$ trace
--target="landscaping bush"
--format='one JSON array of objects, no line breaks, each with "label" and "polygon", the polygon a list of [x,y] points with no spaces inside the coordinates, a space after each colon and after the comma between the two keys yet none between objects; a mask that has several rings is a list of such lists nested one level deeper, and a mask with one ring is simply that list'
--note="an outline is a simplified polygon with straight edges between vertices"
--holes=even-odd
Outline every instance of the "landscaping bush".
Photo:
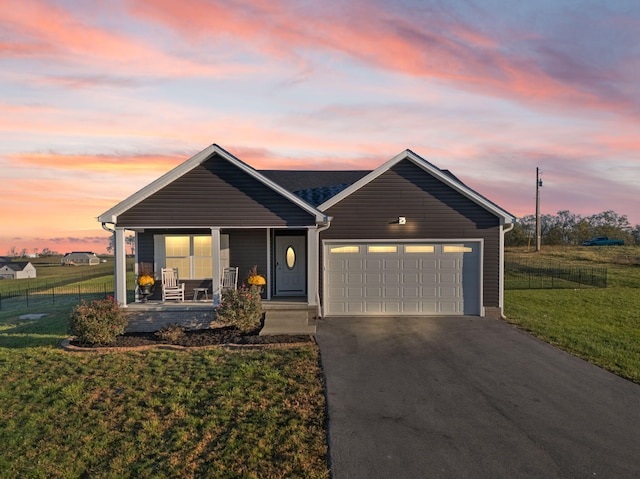
[{"label": "landscaping bush", "polygon": [[90,303],[83,301],[72,310],[69,319],[68,327],[69,333],[75,336],[78,342],[86,344],[91,344],[106,345],[114,342],[117,336],[124,333],[127,322],[126,316],[112,297],[104,299],[91,301]]},{"label": "landscaping bush", "polygon": [[163,328],[153,334],[161,339],[170,343],[175,343],[185,335],[185,328],[177,324],[169,324]]},{"label": "landscaping bush", "polygon": [[253,285],[248,288],[244,286],[236,290],[230,289],[223,291],[221,301],[216,311],[218,321],[234,326],[243,332],[250,332],[260,327],[262,317],[261,294],[261,286]]}]

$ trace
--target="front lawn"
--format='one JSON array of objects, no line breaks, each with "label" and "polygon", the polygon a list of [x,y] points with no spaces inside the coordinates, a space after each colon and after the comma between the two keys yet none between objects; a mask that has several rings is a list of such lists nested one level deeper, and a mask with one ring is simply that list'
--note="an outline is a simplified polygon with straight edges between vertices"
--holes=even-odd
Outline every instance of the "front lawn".
[{"label": "front lawn", "polygon": [[286,349],[231,351],[216,349],[182,352],[157,350],[111,354],[65,352],[55,346],[66,334],[65,319],[69,309],[60,308],[39,320],[17,320],[16,313],[0,312],[0,477],[68,478],[77,477],[244,477],[249,478],[328,477],[324,390],[318,352],[315,346]]},{"label": "front lawn", "polygon": [[608,268],[609,288],[591,288],[524,290],[505,290],[505,314],[510,322],[517,325],[549,343],[625,378],[640,383],[640,267],[632,262],[626,266],[621,260],[627,258],[640,258],[640,247],[591,249],[587,248],[557,248],[547,248],[539,254],[530,254],[511,251],[508,255],[541,259],[549,261]]}]

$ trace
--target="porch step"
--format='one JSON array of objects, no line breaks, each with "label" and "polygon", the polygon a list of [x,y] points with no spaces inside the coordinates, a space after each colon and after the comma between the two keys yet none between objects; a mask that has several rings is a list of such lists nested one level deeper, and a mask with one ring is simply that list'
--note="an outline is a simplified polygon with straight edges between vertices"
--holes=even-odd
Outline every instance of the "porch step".
[{"label": "porch step", "polygon": [[316,334],[316,325],[309,325],[309,314],[307,310],[267,310],[265,316],[265,321],[264,326],[259,335],[269,335],[288,334],[292,335],[303,334]]}]

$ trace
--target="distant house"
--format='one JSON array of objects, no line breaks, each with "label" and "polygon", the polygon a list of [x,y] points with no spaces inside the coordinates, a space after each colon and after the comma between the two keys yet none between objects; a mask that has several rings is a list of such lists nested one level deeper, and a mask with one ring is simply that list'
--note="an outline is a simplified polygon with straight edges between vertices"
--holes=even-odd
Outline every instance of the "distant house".
[{"label": "distant house", "polygon": [[0,262],[0,279],[17,279],[36,278],[36,268],[29,262]]},{"label": "distant house", "polygon": [[70,253],[66,253],[61,260],[61,265],[96,265],[100,263],[100,259],[95,253],[91,252],[72,252]]}]

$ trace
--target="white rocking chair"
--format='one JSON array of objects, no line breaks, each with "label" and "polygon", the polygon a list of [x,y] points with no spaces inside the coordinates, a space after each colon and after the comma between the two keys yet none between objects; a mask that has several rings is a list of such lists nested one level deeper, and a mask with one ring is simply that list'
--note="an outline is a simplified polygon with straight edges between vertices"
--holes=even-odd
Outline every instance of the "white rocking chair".
[{"label": "white rocking chair", "polygon": [[221,280],[221,292],[229,289],[233,289],[233,290],[237,289],[238,271],[238,267],[224,267]]},{"label": "white rocking chair", "polygon": [[177,300],[184,301],[185,283],[179,283],[178,268],[162,268],[162,301],[171,300]]}]

